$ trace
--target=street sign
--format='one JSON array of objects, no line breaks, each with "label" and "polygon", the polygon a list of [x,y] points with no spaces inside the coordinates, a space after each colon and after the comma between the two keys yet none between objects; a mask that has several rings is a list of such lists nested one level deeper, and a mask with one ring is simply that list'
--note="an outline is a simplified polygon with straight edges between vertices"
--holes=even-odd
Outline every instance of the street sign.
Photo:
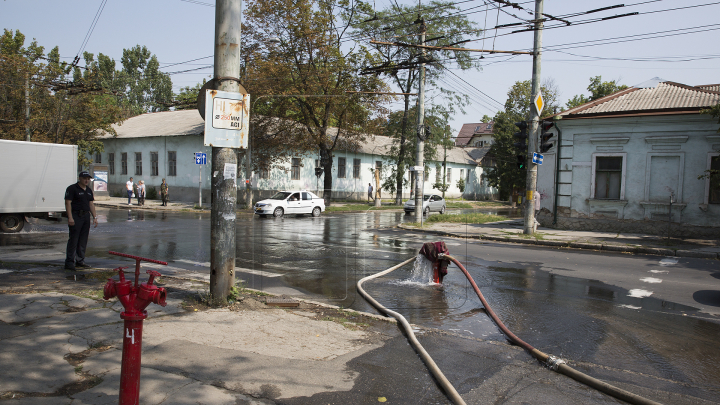
[{"label": "street sign", "polygon": [[414,172],[421,172],[423,171],[423,167],[421,166],[413,166],[409,168],[409,171]]},{"label": "street sign", "polygon": [[535,152],[533,154],[532,162],[535,164],[541,165],[543,161],[543,155]]},{"label": "street sign", "polygon": [[206,115],[205,125],[204,142],[205,146],[236,148],[247,148],[249,131],[249,119],[250,95],[246,94],[226,92],[215,90],[206,90],[205,117]]},{"label": "street sign", "polygon": [[542,113],[544,106],[544,101],[541,92],[538,92],[538,93],[534,100],[534,105],[537,111],[538,115],[542,115]]},{"label": "street sign", "polygon": [[206,165],[207,163],[207,154],[202,152],[196,152],[195,155],[195,164],[198,165]]}]

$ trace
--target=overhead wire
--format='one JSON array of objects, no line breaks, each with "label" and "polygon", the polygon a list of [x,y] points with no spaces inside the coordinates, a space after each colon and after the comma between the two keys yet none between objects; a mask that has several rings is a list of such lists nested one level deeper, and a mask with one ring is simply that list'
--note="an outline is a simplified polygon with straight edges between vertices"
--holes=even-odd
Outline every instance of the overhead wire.
[{"label": "overhead wire", "polygon": [[99,7],[97,11],[82,43],[78,52],[73,60],[72,65],[74,66],[78,63],[80,59],[80,55],[84,52],[86,46],[96,26],[100,16],[108,0],[103,0]]}]

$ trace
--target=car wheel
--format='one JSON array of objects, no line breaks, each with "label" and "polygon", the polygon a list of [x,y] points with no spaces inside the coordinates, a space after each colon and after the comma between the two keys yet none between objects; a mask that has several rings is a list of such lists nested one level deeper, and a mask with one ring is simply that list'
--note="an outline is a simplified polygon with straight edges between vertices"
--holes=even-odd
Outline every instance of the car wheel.
[{"label": "car wheel", "polygon": [[321,208],[319,207],[315,207],[312,211],[312,216],[315,217],[319,217],[321,213]]},{"label": "car wheel", "polygon": [[277,207],[274,211],[273,214],[274,217],[282,217],[284,213],[284,211],[281,207]]},{"label": "car wheel", "polygon": [[430,208],[428,207],[427,206],[424,210],[423,214],[426,216],[428,216],[430,212]]},{"label": "car wheel", "polygon": [[439,212],[440,214],[444,214],[446,207],[444,206],[442,206],[440,211]]},{"label": "car wheel", "polygon": [[23,216],[18,214],[4,214],[0,219],[0,228],[3,232],[10,233],[16,233],[21,231],[25,225],[25,221]]}]

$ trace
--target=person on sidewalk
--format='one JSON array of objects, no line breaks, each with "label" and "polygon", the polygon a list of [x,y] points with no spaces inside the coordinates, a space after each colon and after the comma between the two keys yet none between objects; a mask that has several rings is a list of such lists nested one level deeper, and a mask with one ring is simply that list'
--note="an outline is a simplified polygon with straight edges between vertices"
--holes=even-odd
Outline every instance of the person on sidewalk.
[{"label": "person on sidewalk", "polygon": [[160,191],[162,202],[162,206],[167,206],[168,202],[169,194],[168,195],[169,190],[168,186],[166,182],[166,179],[162,178],[162,183],[160,187]]},{"label": "person on sidewalk", "polygon": [[372,195],[373,191],[373,187],[371,183],[369,183],[368,186],[368,201],[374,200]]},{"label": "person on sidewalk", "polygon": [[137,192],[138,206],[144,206],[145,200],[145,193],[146,189],[145,184],[143,180],[139,180],[137,188]]},{"label": "person on sidewalk", "polygon": [[134,183],[133,182],[133,177],[130,177],[129,181],[127,182],[126,183],[126,187],[128,199],[128,205],[132,205],[131,200],[131,199],[133,196]]},{"label": "person on sidewalk", "polygon": [[536,231],[538,226],[540,225],[538,221],[537,220],[537,216],[541,208],[541,201],[540,203],[541,198],[540,194],[538,191],[534,191],[533,194],[533,200],[534,218],[533,231]]},{"label": "person on sidewalk", "polygon": [[65,269],[74,271],[78,267],[84,268],[91,267],[84,262],[90,226],[90,216],[92,215],[95,227],[97,227],[98,223],[94,202],[94,196],[89,184],[92,177],[87,171],[81,171],[78,177],[78,182],[67,187],[64,198],[69,230],[69,238],[66,249]]}]

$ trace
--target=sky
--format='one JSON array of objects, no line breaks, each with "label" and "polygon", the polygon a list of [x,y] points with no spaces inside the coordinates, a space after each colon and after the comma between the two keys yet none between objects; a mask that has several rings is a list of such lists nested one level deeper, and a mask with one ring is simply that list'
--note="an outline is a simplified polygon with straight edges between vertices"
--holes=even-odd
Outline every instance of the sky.
[{"label": "sky", "polygon": [[[576,24],[549,22],[543,33],[541,79],[552,79],[559,90],[561,105],[576,94],[586,94],[590,77],[598,76],[632,86],[656,77],[689,85],[720,83],[720,0],[628,0],[625,7],[565,18]],[[143,45],[156,55],[164,72],[172,73],[173,91],[193,85],[212,75],[212,58],[214,35],[214,0],[107,0],[83,50],[96,54],[102,53],[115,59],[118,64],[124,48]],[[0,0],[0,27],[20,31],[27,36],[26,45],[33,38],[48,51],[57,45],[64,60],[71,62],[82,46],[103,0]],[[479,122],[484,115],[492,116],[501,109],[510,88],[516,81],[529,80],[532,74],[532,55],[511,56],[485,53],[481,70],[463,71],[447,64],[449,72],[439,86],[470,95],[471,104],[451,117],[451,126],[456,134],[464,123]],[[458,9],[480,28],[486,28],[486,38],[461,45],[472,49],[532,50],[533,32],[510,33],[523,27],[492,29],[496,26],[531,19],[535,1],[516,0],[524,10],[505,8],[500,13],[490,0],[454,0]],[[622,3],[618,0],[545,0],[544,12],[554,16],[574,14]],[[438,88],[427,87],[426,104],[443,104]],[[635,12],[640,14],[583,24],[577,22]],[[374,0],[378,10],[392,7],[394,0]],[[400,99],[392,107],[401,109]]]}]

